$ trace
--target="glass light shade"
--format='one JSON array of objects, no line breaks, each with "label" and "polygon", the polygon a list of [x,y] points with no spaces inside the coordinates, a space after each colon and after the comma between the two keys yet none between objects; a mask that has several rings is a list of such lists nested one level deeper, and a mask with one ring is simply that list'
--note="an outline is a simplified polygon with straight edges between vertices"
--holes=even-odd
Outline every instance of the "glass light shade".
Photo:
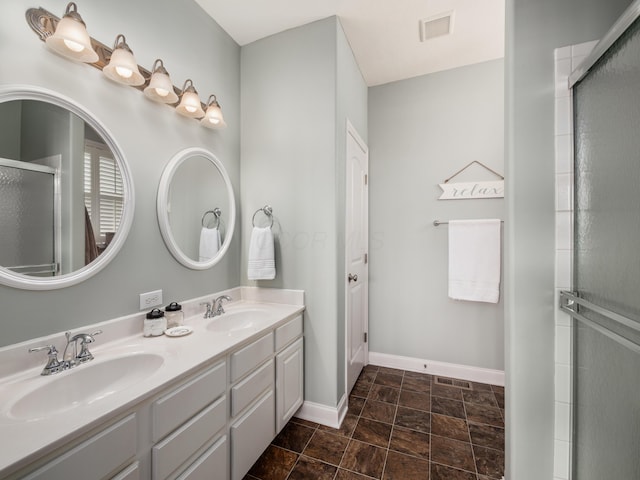
[{"label": "glass light shade", "polygon": [[115,46],[108,64],[103,69],[103,73],[112,80],[122,84],[136,86],[144,84],[145,80],[139,70],[133,54],[124,41],[124,37],[120,35],[123,41]]},{"label": "glass light shade", "polygon": [[[180,103],[176,108],[177,113],[190,118],[202,118],[206,113],[202,110],[200,99],[190,80],[186,80],[185,85]],[[185,86],[190,83],[191,83],[189,87]]]},{"label": "glass light shade", "polygon": [[90,37],[87,32],[86,27],[80,16],[75,12],[69,11],[72,4],[68,4],[67,11],[63,17],[59,22],[53,35],[47,38],[45,42],[48,48],[65,57],[74,60],[86,63],[93,63],[97,62],[99,58],[97,53],[92,49]]},{"label": "glass light shade", "polygon": [[[157,60],[154,64],[153,72],[148,85],[144,90],[145,97],[157,102],[172,104],[178,102],[178,97],[174,91],[173,85],[171,81],[168,73],[162,64],[161,60]],[[160,64],[156,69],[156,64],[160,63]]]},{"label": "glass light shade", "polygon": [[213,129],[217,129],[226,127],[226,124],[224,120],[223,115],[219,103],[214,99],[209,105],[207,109],[204,117],[200,122],[202,126]]}]

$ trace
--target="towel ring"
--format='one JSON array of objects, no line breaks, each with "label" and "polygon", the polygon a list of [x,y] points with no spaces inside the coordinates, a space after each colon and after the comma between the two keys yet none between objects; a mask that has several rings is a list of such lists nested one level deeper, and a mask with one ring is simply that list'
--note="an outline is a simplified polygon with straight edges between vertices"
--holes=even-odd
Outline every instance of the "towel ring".
[{"label": "towel ring", "polygon": [[269,218],[271,222],[269,226],[272,227],[274,222],[273,217],[273,210],[271,206],[269,205],[265,205],[264,207],[260,208],[253,214],[252,221],[252,226],[255,227],[255,218],[258,213],[261,212]]},{"label": "towel ring", "polygon": [[[203,214],[201,222],[202,226],[202,227],[211,228],[218,228],[220,224],[220,217],[222,213],[220,209],[221,208],[215,208],[215,209],[207,211]],[[211,214],[215,216],[216,222],[215,226],[211,227],[206,227],[205,224],[205,219],[208,214]]]}]

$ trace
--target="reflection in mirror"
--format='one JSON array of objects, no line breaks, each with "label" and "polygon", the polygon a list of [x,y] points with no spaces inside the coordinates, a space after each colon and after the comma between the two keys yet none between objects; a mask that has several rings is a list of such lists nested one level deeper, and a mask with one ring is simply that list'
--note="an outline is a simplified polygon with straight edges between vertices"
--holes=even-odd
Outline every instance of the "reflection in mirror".
[{"label": "reflection in mirror", "polygon": [[0,282],[13,286],[32,289],[58,288],[76,283],[93,274],[106,264],[120,247],[111,247],[118,232],[129,227],[132,213],[130,179],[116,145],[99,123],[73,102],[43,90],[27,87],[11,89],[3,87],[0,93]]},{"label": "reflection in mirror", "polygon": [[235,203],[231,183],[223,166],[213,154],[203,149],[191,148],[178,153],[167,166],[162,177],[158,194],[158,219],[165,242],[175,258],[184,265],[194,269],[205,269],[215,265],[225,253],[229,245],[235,222]]}]

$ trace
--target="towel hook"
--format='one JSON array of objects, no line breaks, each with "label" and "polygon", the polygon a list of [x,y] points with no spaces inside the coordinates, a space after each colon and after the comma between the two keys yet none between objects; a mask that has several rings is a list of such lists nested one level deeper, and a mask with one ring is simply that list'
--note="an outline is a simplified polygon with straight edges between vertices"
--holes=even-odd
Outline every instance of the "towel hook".
[{"label": "towel hook", "polygon": [[220,218],[222,214],[222,213],[221,209],[216,207],[212,210],[209,210],[204,213],[201,221],[202,227],[205,227],[205,220],[206,216],[209,214],[215,215],[214,216],[216,220],[216,223],[214,227],[206,227],[207,228],[218,228],[220,224]]},{"label": "towel hook", "polygon": [[261,212],[270,219],[271,223],[270,222],[270,227],[272,227],[274,222],[273,217],[273,210],[271,206],[269,205],[265,205],[264,207],[260,208],[254,212],[252,219],[252,226],[256,227],[255,222],[255,218],[258,213]]}]

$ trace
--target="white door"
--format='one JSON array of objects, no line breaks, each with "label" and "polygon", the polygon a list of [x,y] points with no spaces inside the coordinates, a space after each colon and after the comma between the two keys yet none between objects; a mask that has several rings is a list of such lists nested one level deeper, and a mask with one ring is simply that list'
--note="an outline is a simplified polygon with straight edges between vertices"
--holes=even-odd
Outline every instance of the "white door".
[{"label": "white door", "polygon": [[347,122],[346,194],[346,272],[345,276],[346,294],[346,365],[347,392],[351,391],[363,367],[368,361],[367,333],[368,323],[368,149],[351,124]]}]

